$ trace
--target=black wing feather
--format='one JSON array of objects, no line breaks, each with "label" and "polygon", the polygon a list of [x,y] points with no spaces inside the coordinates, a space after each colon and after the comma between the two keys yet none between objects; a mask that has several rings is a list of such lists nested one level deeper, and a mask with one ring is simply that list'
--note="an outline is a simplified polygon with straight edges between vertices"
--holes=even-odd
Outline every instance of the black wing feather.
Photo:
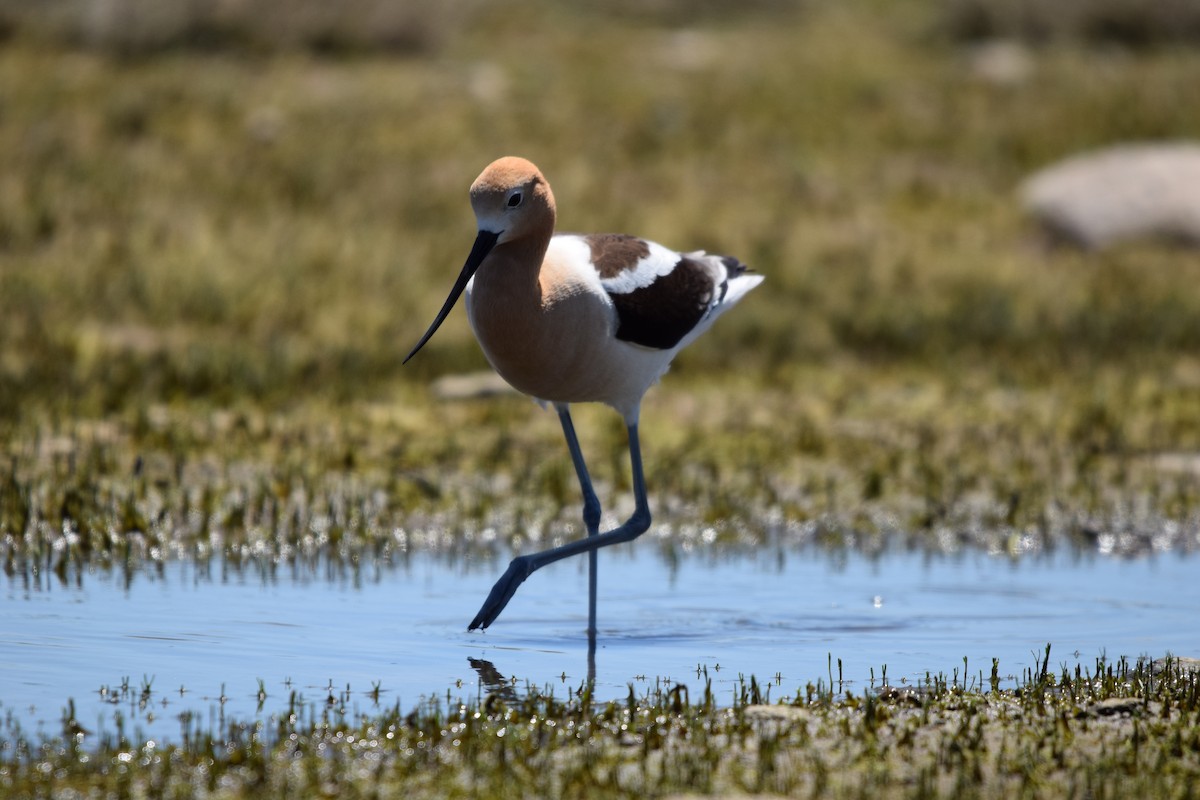
[{"label": "black wing feather", "polygon": [[656,349],[670,349],[676,346],[707,314],[713,303],[715,289],[713,267],[698,258],[683,256],[673,269],[646,286],[627,293],[610,293],[618,318],[617,339]]}]

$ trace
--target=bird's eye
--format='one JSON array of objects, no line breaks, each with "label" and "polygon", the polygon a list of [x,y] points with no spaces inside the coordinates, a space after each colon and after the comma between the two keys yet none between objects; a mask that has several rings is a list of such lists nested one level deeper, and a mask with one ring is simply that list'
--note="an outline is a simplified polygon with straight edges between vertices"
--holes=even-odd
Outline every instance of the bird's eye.
[{"label": "bird's eye", "polygon": [[515,192],[507,199],[507,206],[510,208],[514,208],[520,205],[522,201],[522,192]]}]

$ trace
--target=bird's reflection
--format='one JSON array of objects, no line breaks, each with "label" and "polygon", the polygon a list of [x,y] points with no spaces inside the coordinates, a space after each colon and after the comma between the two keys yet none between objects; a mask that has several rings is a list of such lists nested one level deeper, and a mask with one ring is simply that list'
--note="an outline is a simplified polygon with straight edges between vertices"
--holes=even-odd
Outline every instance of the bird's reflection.
[{"label": "bird's reflection", "polygon": [[[489,695],[498,697],[506,702],[519,700],[513,682],[504,676],[490,660],[468,657],[469,664],[479,677],[482,688],[486,689]],[[586,685],[589,690],[594,687],[596,672],[596,635],[594,630],[588,630],[587,666],[587,680]]]},{"label": "bird's reflection", "polygon": [[490,660],[468,657],[468,661],[472,669],[478,674],[482,687],[486,689],[490,696],[496,696],[508,702],[515,702],[519,699],[512,683],[502,675]]}]

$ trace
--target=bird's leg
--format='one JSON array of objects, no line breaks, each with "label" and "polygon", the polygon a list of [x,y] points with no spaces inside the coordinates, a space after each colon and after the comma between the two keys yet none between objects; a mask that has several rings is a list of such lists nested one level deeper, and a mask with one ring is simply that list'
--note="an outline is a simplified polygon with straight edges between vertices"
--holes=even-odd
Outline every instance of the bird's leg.
[{"label": "bird's leg", "polygon": [[[567,404],[561,403],[555,406],[560,419],[571,457],[580,485],[583,497],[583,520],[589,537],[598,535],[601,515],[601,506],[593,487],[576,434]],[[596,549],[589,552],[588,600],[589,604],[588,633],[590,639],[594,639],[596,631],[598,556]]]},{"label": "bird's leg", "polygon": [[649,529],[651,520],[644,478],[637,422],[628,424],[629,444],[636,509],[630,519],[614,530],[572,541],[551,549],[514,558],[503,576],[498,580],[479,612],[470,624],[469,629],[486,628],[497,618],[522,582],[535,571],[559,560],[586,552],[594,552],[603,547],[631,541]]},{"label": "bird's leg", "polygon": [[583,520],[589,535],[598,535],[601,516],[601,506],[592,484],[576,435],[568,405],[559,403],[556,407],[581,488],[584,502],[583,513]]}]

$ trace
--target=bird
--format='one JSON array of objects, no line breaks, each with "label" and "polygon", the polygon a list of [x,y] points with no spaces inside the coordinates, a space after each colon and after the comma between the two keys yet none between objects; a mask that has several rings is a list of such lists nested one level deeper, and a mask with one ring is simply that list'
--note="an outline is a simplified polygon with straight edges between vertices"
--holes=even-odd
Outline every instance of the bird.
[{"label": "bird", "polygon": [[[651,520],[639,438],[640,407],[646,391],[662,377],[677,354],[764,279],[736,258],[698,252],[677,252],[655,242],[625,234],[555,233],[557,210],[549,182],[530,160],[508,155],[490,163],[470,186],[470,202],[477,221],[477,235],[469,254],[439,313],[403,362],[409,362],[432,337],[464,293],[468,322],[488,362],[509,385],[557,412],[582,493],[585,537],[539,552],[516,556],[493,588],[467,630],[486,629],[497,619],[522,583],[537,569],[571,556],[589,553],[589,639],[594,642],[596,631],[596,558],[598,549],[634,540],[650,528]],[[600,533],[601,505],[591,481],[571,417],[569,405],[585,402],[605,403],[622,416],[627,431],[635,509],[631,517],[613,530]]]}]

